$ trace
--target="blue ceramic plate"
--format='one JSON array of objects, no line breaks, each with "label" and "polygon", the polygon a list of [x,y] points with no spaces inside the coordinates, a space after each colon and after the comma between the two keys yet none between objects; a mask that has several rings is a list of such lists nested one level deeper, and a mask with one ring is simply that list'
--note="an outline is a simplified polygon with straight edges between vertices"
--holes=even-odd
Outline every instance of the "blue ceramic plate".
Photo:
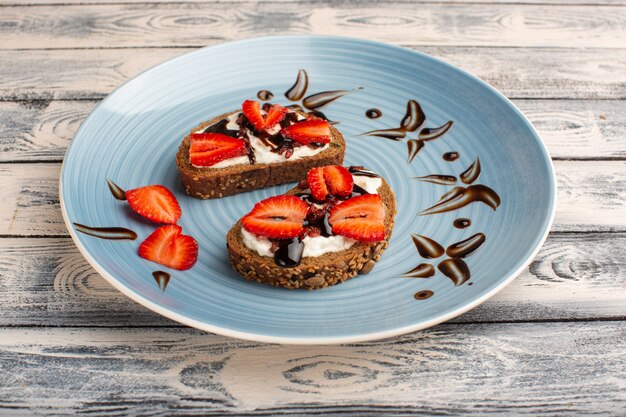
[{"label": "blue ceramic plate", "polygon": [[[549,230],[555,209],[555,180],[550,158],[536,131],[518,109],[493,88],[464,71],[426,55],[390,45],[343,37],[291,36],[254,39],[202,49],[158,65],[122,85],[97,106],[77,132],[66,155],[61,177],[61,199],[63,214],[73,240],[91,265],[120,291],[141,304],[165,316],[191,326],[229,336],[271,342],[308,344],[352,342],[383,338],[422,329],[457,316],[489,298],[521,272],[537,253]],[[239,107],[244,99],[255,98],[259,89],[272,91],[275,103],[292,104],[283,93],[292,86],[300,69],[306,70],[309,79],[308,96],[322,91],[347,90],[352,92],[318,109],[335,122],[347,140],[346,165],[365,165],[384,176],[396,193],[398,210],[391,244],[372,272],[333,287],[317,291],[285,290],[246,281],[230,268],[224,237],[232,224],[261,199],[284,192],[291,184],[214,200],[198,200],[187,196],[180,185],[174,158],[182,137],[199,123]],[[192,269],[182,272],[160,267],[137,256],[138,244],[156,228],[132,213],[125,203],[114,199],[107,186],[107,177],[126,189],[158,183],[174,191],[182,207],[181,227],[199,241],[200,259]],[[363,133],[373,130],[399,127],[409,100],[417,100],[426,115],[426,128],[436,128],[451,120],[455,123],[442,137],[426,141],[429,130],[416,129],[397,141]],[[411,235],[427,236],[446,247],[481,233],[486,237],[482,245],[459,263],[444,255],[433,260],[421,257]],[[92,226],[114,226],[135,230],[138,240],[104,240],[77,232],[74,222]],[[454,210],[426,215],[422,212],[441,201],[460,202],[474,192],[492,190],[487,197]],[[408,278],[402,276],[420,264],[431,264],[436,274],[428,278]],[[472,277],[465,282],[440,272],[446,265],[458,271],[466,266]],[[414,178],[436,174],[458,178],[453,184],[436,184]],[[151,274],[160,269],[171,273],[171,280],[163,292]],[[459,176],[479,157],[481,174]],[[463,230],[452,225],[460,218],[471,219],[471,225]],[[383,114],[377,118],[365,117],[368,109],[379,109]],[[448,152],[459,152],[457,160],[447,161],[442,156]],[[411,163],[407,152],[420,148]]]}]

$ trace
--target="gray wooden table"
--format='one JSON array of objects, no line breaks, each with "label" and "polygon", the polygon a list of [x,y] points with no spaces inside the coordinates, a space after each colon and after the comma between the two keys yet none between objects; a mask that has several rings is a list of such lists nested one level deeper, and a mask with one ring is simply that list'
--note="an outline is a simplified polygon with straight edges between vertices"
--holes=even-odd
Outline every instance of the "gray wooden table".
[{"label": "gray wooden table", "polygon": [[[430,2],[347,0],[341,2],[144,0],[0,0],[0,414],[179,415],[452,415],[469,414],[626,416],[626,0],[438,0]],[[384,41],[423,51],[469,70],[501,90],[526,113],[542,135],[554,159],[559,183],[558,209],[552,233],[535,261],[517,280],[491,300],[457,319],[429,330],[385,341],[342,346],[290,347],[239,341],[180,326],[128,300],[104,281],[79,254],[63,226],[58,201],[58,178],[65,149],[82,120],[110,90],[147,67],[203,46],[245,37],[291,33],[315,33],[348,35]]]}]

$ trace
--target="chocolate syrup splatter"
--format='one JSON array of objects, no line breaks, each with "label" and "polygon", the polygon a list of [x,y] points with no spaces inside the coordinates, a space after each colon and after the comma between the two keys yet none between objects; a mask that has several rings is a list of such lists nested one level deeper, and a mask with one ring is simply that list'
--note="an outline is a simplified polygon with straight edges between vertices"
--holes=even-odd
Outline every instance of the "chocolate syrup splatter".
[{"label": "chocolate syrup splatter", "polygon": [[171,277],[169,273],[162,271],[158,270],[160,271],[154,271],[152,274],[159,288],[163,292],[164,292],[169,282]]},{"label": "chocolate syrup splatter", "polygon": [[403,276],[413,278],[427,278],[432,276],[436,273],[432,264],[422,263],[417,266],[411,270],[404,273]]},{"label": "chocolate syrup splatter", "polygon": [[452,211],[468,205],[473,202],[481,202],[489,206],[495,211],[500,204],[501,200],[497,193],[492,189],[484,185],[479,184],[466,187],[455,187],[450,191],[444,194],[441,198],[439,202],[431,207],[426,209],[419,213],[421,215],[427,215]]},{"label": "chocolate syrup splatter", "polygon": [[407,140],[408,162],[411,163],[419,152],[425,146],[425,142],[437,139],[445,134],[453,126],[453,121],[449,121],[440,127],[434,128],[428,128],[424,126],[426,122],[426,116],[418,102],[410,99],[407,103],[407,109],[399,127],[395,128],[383,129],[368,131],[361,134],[365,136],[376,136],[392,140],[399,141],[407,136],[408,132],[418,132],[417,138]]},{"label": "chocolate syrup splatter", "polygon": [[420,291],[414,294],[414,298],[417,300],[424,300],[429,298],[433,296],[434,294],[434,292],[430,290],[422,290],[424,291]]},{"label": "chocolate syrup splatter", "polygon": [[450,151],[452,152],[447,152],[443,154],[443,159],[448,162],[451,162],[457,160],[459,157],[459,153],[455,151]]},{"label": "chocolate syrup splatter", "polygon": [[437,175],[431,175],[419,177],[414,177],[420,181],[427,182],[442,185],[452,185],[456,183],[457,179],[455,176],[445,175],[441,175],[435,174]]},{"label": "chocolate syrup splatter", "polygon": [[112,240],[134,240],[137,238],[137,234],[133,231],[129,229],[118,227],[93,227],[87,226],[77,223],[73,223],[77,231],[92,236],[103,239]]},{"label": "chocolate syrup splatter", "polygon": [[420,140],[415,139],[411,139],[407,141],[408,161],[410,163],[411,163],[418,153],[424,146],[424,142]]},{"label": "chocolate syrup splatter", "polygon": [[468,184],[472,184],[480,175],[481,171],[481,167],[480,162],[478,157],[465,171],[460,174],[460,178],[463,183]]},{"label": "chocolate syrup splatter", "polygon": [[413,242],[419,254],[424,258],[429,259],[433,259],[442,256],[445,252],[444,248],[438,243],[432,239],[418,234],[413,234],[412,237]]},{"label": "chocolate syrup splatter", "polygon": [[346,95],[358,90],[362,90],[362,87],[359,87],[354,90],[341,90],[327,91],[314,94],[308,96],[302,100],[302,105],[306,108],[310,110],[314,110],[322,107]]},{"label": "chocolate syrup splatter", "polygon": [[469,227],[471,224],[471,220],[467,218],[460,218],[454,220],[453,225],[455,228],[462,229]]},{"label": "chocolate syrup splatter", "polygon": [[376,119],[381,117],[382,115],[382,111],[376,108],[373,108],[366,110],[365,114],[367,118],[372,119]]},{"label": "chocolate syrup splatter", "polygon": [[477,233],[464,240],[455,243],[451,245],[446,249],[446,253],[449,257],[454,258],[464,258],[470,255],[475,251],[480,248],[485,241],[486,237],[483,233]]},{"label": "chocolate syrup splatter", "polygon": [[377,178],[380,177],[378,174],[373,171],[366,169],[362,166],[350,166],[349,168],[348,166],[348,171],[353,174],[359,176],[364,176],[373,178]]},{"label": "chocolate syrup splatter", "polygon": [[409,100],[407,103],[407,108],[404,116],[401,122],[400,127],[387,129],[375,130],[365,132],[361,135],[368,136],[376,136],[392,140],[398,141],[406,136],[407,133],[416,131],[423,126],[426,120],[426,117],[419,103],[415,100]]},{"label": "chocolate syrup splatter", "polygon": [[303,69],[300,69],[298,72],[297,78],[293,86],[288,89],[285,93],[285,97],[292,101],[298,101],[302,99],[306,93],[309,84],[307,72]]},{"label": "chocolate syrup splatter", "polygon": [[462,260],[457,258],[451,258],[443,261],[439,263],[438,268],[444,275],[451,279],[455,286],[459,286],[469,280],[471,276],[469,268],[466,263]]},{"label": "chocolate syrup splatter", "polygon": [[272,92],[268,90],[259,90],[256,97],[263,101],[267,101],[271,100],[274,96]]},{"label": "chocolate syrup splatter", "polygon": [[453,125],[453,121],[449,121],[442,126],[435,128],[423,128],[419,135],[419,139],[425,141],[431,141],[436,139],[444,135]]},{"label": "chocolate syrup splatter", "polygon": [[118,200],[126,201],[126,196],[125,191],[111,180],[107,179],[108,186],[112,195]]},{"label": "chocolate syrup splatter", "polygon": [[279,241],[278,249],[274,252],[274,258],[275,262],[278,266],[287,268],[294,267],[300,264],[304,248],[304,245],[302,241],[298,236],[292,239],[284,240]]}]

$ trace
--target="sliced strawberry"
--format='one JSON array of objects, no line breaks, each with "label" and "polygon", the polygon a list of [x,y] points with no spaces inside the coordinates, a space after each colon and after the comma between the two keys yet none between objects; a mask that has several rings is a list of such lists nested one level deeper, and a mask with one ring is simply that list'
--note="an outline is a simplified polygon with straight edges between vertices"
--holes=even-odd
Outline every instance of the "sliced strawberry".
[{"label": "sliced strawberry", "polygon": [[139,256],[146,259],[171,268],[179,270],[186,270],[192,267],[197,260],[198,252],[198,245],[196,241],[193,237],[182,234],[182,228],[177,225],[168,225],[160,227],[144,240],[139,247]]},{"label": "sliced strawberry", "polygon": [[307,173],[307,180],[311,193],[316,200],[322,201],[330,194],[337,196],[346,196],[350,195],[353,189],[353,177],[347,169],[337,164],[332,166],[328,166],[313,168]]},{"label": "sliced strawberry", "polygon": [[331,131],[329,122],[319,119],[310,119],[293,124],[282,129],[280,133],[284,136],[302,144],[307,144],[316,143],[325,144],[330,142],[331,135]]},{"label": "sliced strawberry", "polygon": [[301,233],[308,210],[308,205],[304,201],[297,197],[292,195],[282,195],[268,198],[256,204],[250,213],[243,217],[242,222],[243,227],[248,231],[254,234],[270,238],[283,239],[296,237]]},{"label": "sliced strawberry", "polygon": [[261,106],[258,101],[250,100],[245,100],[242,105],[242,109],[245,116],[252,125],[259,131],[264,130],[265,126],[265,120],[261,112]]},{"label": "sliced strawberry", "polygon": [[286,108],[275,103],[269,110],[266,116],[264,129],[267,130],[272,128],[284,119],[288,112]]},{"label": "sliced strawberry", "polygon": [[217,133],[193,133],[190,139],[190,161],[192,165],[206,167],[211,166],[224,160],[239,156],[246,155],[248,151],[244,140],[233,138],[229,136]]},{"label": "sliced strawberry", "polygon": [[382,200],[380,196],[376,194],[366,194],[351,198],[342,203],[331,208],[329,215],[329,220],[334,234],[338,234],[364,242],[373,242],[385,239],[384,212]]},{"label": "sliced strawberry", "polygon": [[182,212],[180,206],[172,192],[162,185],[150,185],[126,191],[126,198],[132,210],[144,217],[158,223],[175,224],[181,216]]},{"label": "sliced strawberry", "polygon": [[324,167],[317,167],[309,170],[307,175],[307,179],[308,185],[311,191],[312,196],[319,201],[323,201],[329,193],[328,187],[324,178]]}]

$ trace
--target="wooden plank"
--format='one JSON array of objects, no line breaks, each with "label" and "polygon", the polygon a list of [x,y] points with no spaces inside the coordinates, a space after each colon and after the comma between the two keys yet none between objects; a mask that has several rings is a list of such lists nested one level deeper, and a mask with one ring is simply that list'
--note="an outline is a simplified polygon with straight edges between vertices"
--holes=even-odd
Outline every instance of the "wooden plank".
[{"label": "wooden plank", "polygon": [[[555,165],[559,187],[556,217],[553,230],[558,231],[626,231],[626,161],[556,161]],[[0,236],[54,236],[67,234],[61,215],[58,199],[58,179],[60,172],[60,164],[52,163],[0,164]]]},{"label": "wooden plank", "polygon": [[[422,47],[415,48],[466,69],[488,82],[511,98],[611,99],[626,99],[626,50],[612,50],[582,49],[578,50],[545,48],[539,49],[511,48]],[[27,53],[19,51],[0,51],[0,100],[100,99],[124,81],[142,71],[166,60],[193,50],[184,48],[158,49],[128,49],[66,50],[34,50]]]},{"label": "wooden plank", "polygon": [[[1,238],[0,243],[0,295],[3,301],[0,305],[0,326],[94,326],[98,327],[141,326],[175,326],[179,325],[133,302],[111,286],[94,270],[90,267],[69,238]],[[459,323],[562,320],[626,319],[626,280],[621,272],[626,266],[626,234],[615,234],[608,240],[604,234],[566,234],[550,236],[535,260],[515,281],[487,302],[454,320]]]},{"label": "wooden plank", "polygon": [[[616,100],[516,100],[515,104],[525,113],[536,127],[547,145],[553,158],[617,158],[626,156],[626,118],[623,117],[626,101]],[[0,102],[0,162],[27,161],[61,161],[67,147],[79,125],[98,102],[90,100],[78,101],[42,101]]]},{"label": "wooden plank", "polygon": [[[250,0],[0,0],[0,6],[31,6],[54,5],[78,5],[127,4],[149,4],[172,3],[205,3],[209,4],[224,3],[250,3]],[[612,5],[626,5],[625,0],[487,0],[395,0],[391,2],[383,1],[377,2],[380,4],[391,3],[396,4],[400,3],[415,4],[441,3],[454,4],[470,4],[475,3],[482,4],[486,3],[495,4],[520,4],[525,5],[529,4],[562,6],[577,5],[593,6]],[[289,5],[300,2],[300,0],[269,0],[265,3],[278,3],[282,5]],[[352,4],[357,5],[361,3],[356,0],[342,0],[345,5]],[[316,4],[325,4],[336,2],[338,0],[317,0]]]},{"label": "wooden plank", "polygon": [[101,415],[235,415],[239,416],[278,415],[469,415],[562,416],[583,415],[622,416],[626,389],[626,322],[585,323],[572,323],[448,325],[387,341],[344,346],[282,346],[251,343],[213,336],[190,329],[73,329],[61,328],[27,329],[0,328],[0,366],[4,380],[0,387],[0,407],[11,415],[34,414],[73,415],[80,412]]},{"label": "wooden plank", "polygon": [[419,8],[407,3],[386,3],[382,5],[372,0],[365,0],[355,7],[353,3],[330,2],[312,7],[307,3],[291,3],[288,9],[281,3],[268,2],[248,3],[197,3],[189,4],[167,3],[144,5],[81,5],[26,7],[4,7],[0,27],[3,49],[128,47],[197,46],[212,42],[245,38],[271,34],[310,33],[349,36],[361,36],[367,32],[368,38],[387,42],[417,45],[460,45],[467,46],[624,48],[626,44],[626,8],[619,6],[612,7],[486,4],[476,4],[471,7],[461,4],[444,4],[422,3]]}]

